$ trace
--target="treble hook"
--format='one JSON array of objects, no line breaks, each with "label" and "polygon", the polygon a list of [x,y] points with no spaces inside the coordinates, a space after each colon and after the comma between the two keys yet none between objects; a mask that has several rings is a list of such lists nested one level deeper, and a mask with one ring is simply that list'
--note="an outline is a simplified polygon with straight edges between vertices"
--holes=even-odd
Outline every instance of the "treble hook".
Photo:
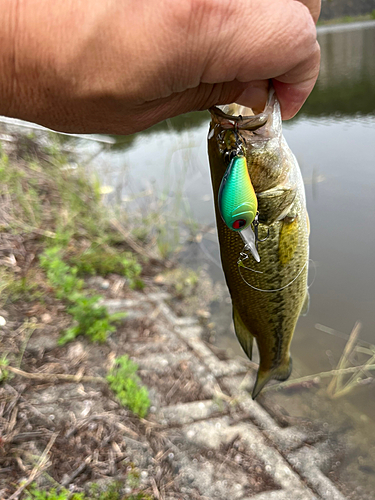
[{"label": "treble hook", "polygon": [[258,248],[258,243],[266,241],[269,237],[270,233],[270,229],[268,228],[266,237],[262,239],[260,239],[258,235],[259,229],[259,217],[258,219],[259,213],[257,213],[253,222],[256,245],[257,250]]},{"label": "treble hook", "polygon": [[[245,141],[243,137],[239,131],[239,123],[237,122],[235,123],[234,124],[234,131],[236,142],[236,154],[245,155],[245,149],[244,145]],[[240,116],[238,117],[242,119],[242,115],[238,115]]]}]

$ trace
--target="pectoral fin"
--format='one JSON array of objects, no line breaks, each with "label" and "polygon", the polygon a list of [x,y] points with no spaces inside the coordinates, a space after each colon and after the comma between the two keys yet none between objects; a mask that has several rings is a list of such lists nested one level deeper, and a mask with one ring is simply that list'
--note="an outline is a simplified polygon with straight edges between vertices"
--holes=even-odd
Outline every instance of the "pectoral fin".
[{"label": "pectoral fin", "polygon": [[307,227],[308,235],[310,235],[310,221],[308,213],[306,211],[306,217]]},{"label": "pectoral fin", "polygon": [[271,189],[257,194],[258,202],[259,222],[263,224],[269,225],[278,220],[281,215],[292,205],[296,195],[296,188],[286,188],[277,186],[277,187]]},{"label": "pectoral fin", "polygon": [[305,316],[308,314],[310,303],[310,297],[309,292],[307,289],[303,306],[302,307],[300,314],[300,316]]},{"label": "pectoral fin", "polygon": [[254,338],[249,331],[242,321],[235,307],[233,307],[233,318],[235,330],[236,335],[244,351],[250,360],[252,359],[252,355],[253,343]]}]

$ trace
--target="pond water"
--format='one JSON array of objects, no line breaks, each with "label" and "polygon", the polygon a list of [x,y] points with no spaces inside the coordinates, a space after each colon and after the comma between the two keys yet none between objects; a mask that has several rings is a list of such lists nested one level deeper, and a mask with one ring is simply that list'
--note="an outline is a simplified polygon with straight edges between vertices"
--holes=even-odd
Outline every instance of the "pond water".
[{"label": "pond water", "polygon": [[[292,346],[294,366],[292,379],[336,368],[347,339],[356,321],[363,323],[359,338],[375,345],[375,267],[374,263],[375,241],[375,24],[368,23],[320,28],[318,35],[322,50],[322,64],[319,80],[312,94],[296,118],[284,124],[284,134],[299,162],[304,179],[311,225],[310,249],[315,268],[310,271],[310,312],[299,320]],[[196,268],[205,268],[215,282],[224,283],[215,228],[213,204],[207,154],[208,111],[182,116],[162,123],[145,132],[129,137],[108,138],[115,144],[97,147],[95,143],[86,143],[86,155],[94,157],[93,162],[104,184],[115,188],[108,200],[123,201],[126,210],[142,209],[146,214],[151,198],[163,198],[166,219],[170,218],[172,227],[183,220],[189,224],[195,220],[205,227],[202,238],[186,244],[179,258],[182,264]],[[346,450],[350,450],[338,465],[337,476],[352,499],[374,498],[375,482],[375,383],[361,385],[345,396],[334,400],[328,398],[325,384],[309,391],[289,393],[268,391],[259,397],[259,402],[266,406],[276,402],[295,418],[317,420],[338,431]],[[215,344],[237,355],[243,355],[234,335],[231,317],[231,306],[227,295],[222,302],[213,302],[211,308],[212,320],[215,324]]]},{"label": "pond water", "polygon": [[[375,267],[374,263],[375,233],[375,23],[320,28],[319,39],[322,50],[322,64],[319,80],[312,94],[297,117],[284,125],[285,137],[298,160],[304,177],[311,228],[311,255],[316,267],[310,273],[310,281],[316,275],[310,290],[310,312],[299,321],[292,346],[294,365],[293,378],[329,370],[337,365],[349,334],[357,320],[362,323],[360,338],[375,345]],[[201,241],[189,243],[180,255],[180,262],[190,267],[207,269],[213,280],[225,283],[220,265],[206,146],[209,113],[193,113],[163,123],[144,133],[128,138],[116,138],[116,148],[97,156],[96,162],[104,182],[114,187],[117,199],[135,197],[133,204],[127,204],[127,209],[142,206],[146,211],[148,196],[137,198],[136,193],[162,193],[175,223],[175,200],[183,192],[178,214],[181,219],[194,219],[206,227]],[[327,397],[325,388],[314,389],[314,393],[286,394],[269,392],[259,398],[260,404],[271,404],[271,399],[286,407],[291,416],[324,420],[328,426],[339,430],[349,452],[339,465],[337,474],[352,498],[371,498],[375,487],[375,384],[358,386],[346,396],[333,400]],[[215,324],[215,344],[237,355],[243,355],[233,333],[230,300],[212,303],[212,319]]]}]

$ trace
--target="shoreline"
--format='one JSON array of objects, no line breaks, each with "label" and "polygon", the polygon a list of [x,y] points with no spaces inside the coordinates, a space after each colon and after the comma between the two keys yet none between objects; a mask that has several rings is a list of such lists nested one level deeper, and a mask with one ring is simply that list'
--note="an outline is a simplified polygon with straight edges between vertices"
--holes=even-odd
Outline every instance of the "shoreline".
[{"label": "shoreline", "polygon": [[348,31],[362,29],[371,28],[375,27],[375,19],[370,19],[366,20],[356,21],[337,23],[317,24],[317,31],[318,35],[323,33],[338,32]]},{"label": "shoreline", "polygon": [[[177,269],[174,277],[169,261],[156,258],[150,267],[149,249],[129,237],[131,227],[109,233],[108,219],[101,204],[100,186],[90,184],[73,164],[72,148],[56,141],[47,133],[37,136],[0,130],[6,137],[1,150],[0,235],[1,269],[0,384],[2,445],[0,455],[0,498],[26,498],[34,500],[56,488],[72,500],[71,494],[81,494],[80,500],[193,500],[205,497],[223,499],[268,498],[271,493],[292,499],[346,500],[325,472],[339,460],[338,445],[332,446],[330,437],[307,422],[298,424],[284,413],[271,390],[257,402],[253,401],[247,392],[254,382],[254,364],[243,358],[231,357],[207,341],[210,329],[199,288],[202,277]],[[319,386],[302,385],[291,390],[303,392],[308,398],[319,397]],[[126,370],[136,370],[130,395],[126,393]],[[183,300],[187,298],[197,297],[201,313],[195,303],[189,314]],[[314,457],[318,454],[325,459],[324,475]],[[121,361],[124,369],[119,378],[113,368]],[[131,259],[129,241],[138,252]],[[213,297],[205,284],[203,296]],[[126,254],[126,263],[118,259]],[[278,395],[288,395],[288,388]],[[114,384],[108,384],[109,374]]]}]

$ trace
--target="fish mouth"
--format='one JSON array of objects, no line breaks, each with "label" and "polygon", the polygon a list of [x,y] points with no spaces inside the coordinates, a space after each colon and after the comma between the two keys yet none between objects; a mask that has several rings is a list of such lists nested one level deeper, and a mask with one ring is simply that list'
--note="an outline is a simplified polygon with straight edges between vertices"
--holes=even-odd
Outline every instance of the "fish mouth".
[{"label": "fish mouth", "polygon": [[212,116],[213,120],[220,124],[223,129],[234,129],[254,131],[264,126],[270,117],[274,105],[275,97],[275,91],[271,86],[266,105],[263,112],[256,114],[253,113],[252,109],[235,103],[233,104],[217,106],[212,106],[209,110]]}]

